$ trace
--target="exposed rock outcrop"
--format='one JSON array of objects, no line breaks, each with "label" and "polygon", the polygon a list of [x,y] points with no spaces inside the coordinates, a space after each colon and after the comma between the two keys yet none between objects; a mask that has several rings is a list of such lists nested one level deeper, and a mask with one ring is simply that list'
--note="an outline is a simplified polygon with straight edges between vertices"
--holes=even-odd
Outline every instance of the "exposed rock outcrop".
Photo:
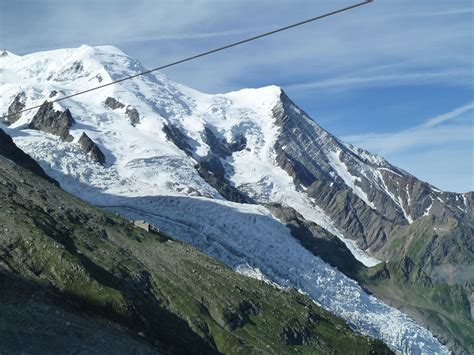
[{"label": "exposed rock outcrop", "polygon": [[291,345],[307,345],[311,340],[310,336],[309,336],[311,332],[309,328],[303,327],[298,323],[293,326],[289,325],[285,326],[281,335],[282,339],[284,340],[286,344]]},{"label": "exposed rock outcrop", "polygon": [[254,201],[229,183],[225,176],[226,172],[225,168],[221,161],[221,158],[232,154],[225,140],[218,139],[212,131],[206,127],[205,131],[206,137],[206,141],[210,148],[210,152],[206,157],[202,158],[196,157],[191,143],[192,141],[180,128],[170,124],[164,125],[163,130],[168,140],[172,142],[189,156],[195,158],[197,161],[195,168],[200,176],[210,185],[215,189],[225,198],[230,201],[241,203],[252,203]]},{"label": "exposed rock outcrop", "polygon": [[247,141],[246,137],[242,134],[238,134],[232,141],[233,142],[229,143],[229,148],[232,153],[244,150],[247,146]]},{"label": "exposed rock outcrop", "polygon": [[232,151],[228,143],[225,139],[218,137],[211,128],[205,126],[205,141],[209,147],[209,151],[208,155],[201,159],[196,168],[201,177],[219,192],[224,197],[230,201],[241,203],[254,203],[254,201],[245,194],[230,183],[227,177],[228,173],[231,173],[232,167],[225,162],[226,158],[232,155]]},{"label": "exposed rock outcrop", "polygon": [[23,110],[25,107],[25,101],[26,97],[24,92],[20,92],[14,99],[13,101],[8,108],[8,115],[5,119],[4,123],[8,125],[12,124],[20,119],[22,114],[19,111]]},{"label": "exposed rock outcrop", "polygon": [[140,123],[140,116],[137,110],[131,106],[127,106],[125,113],[128,117],[132,125],[133,126],[138,125],[136,124]]},{"label": "exposed rock outcrop", "polygon": [[69,130],[75,122],[68,108],[63,112],[55,110],[52,102],[45,101],[41,106],[33,118],[28,128],[38,130],[59,136],[64,141],[71,142],[74,138],[69,134]]},{"label": "exposed rock outcrop", "polygon": [[103,165],[105,164],[105,156],[95,142],[92,141],[88,135],[84,132],[83,132],[78,142],[81,147],[94,161]]},{"label": "exposed rock outcrop", "polygon": [[200,176],[210,185],[216,189],[223,197],[230,201],[241,203],[253,203],[253,200],[248,197],[237,189],[228,183],[224,176],[224,169],[222,165],[218,159],[215,158],[210,160],[206,160],[198,163],[195,167]]},{"label": "exposed rock outcrop", "polygon": [[104,103],[105,106],[110,108],[114,110],[117,109],[124,108],[125,106],[125,105],[114,98],[112,97],[107,97]]},{"label": "exposed rock outcrop", "polygon": [[253,303],[248,300],[244,300],[238,304],[237,309],[233,310],[227,310],[224,314],[224,319],[225,327],[232,331],[236,329],[244,326],[248,323],[251,323],[250,316],[254,316],[260,313],[261,310]]},{"label": "exposed rock outcrop", "polygon": [[219,139],[216,135],[209,127],[205,127],[205,140],[208,145],[209,145],[211,153],[220,157],[224,158],[231,155],[232,153],[226,140],[224,139]]},{"label": "exposed rock outcrop", "polygon": [[84,63],[81,61],[75,61],[63,70],[58,72],[59,71],[53,71],[46,80],[53,80],[60,83],[61,82],[71,80],[76,80],[79,78],[83,78],[88,77],[89,73],[84,67]]},{"label": "exposed rock outcrop", "polygon": [[126,107],[125,114],[129,119],[131,124],[134,126],[140,123],[140,116],[138,111],[133,107],[129,105],[127,107],[123,103],[112,97],[107,97],[104,103],[105,106],[114,110],[118,109],[122,109]]},{"label": "exposed rock outcrop", "polygon": [[358,273],[364,269],[364,266],[358,261],[355,258],[345,244],[341,240],[324,229],[315,223],[308,221],[301,215],[292,208],[288,207],[284,207],[278,204],[269,204],[265,206],[271,211],[274,216],[288,227],[293,237],[299,241],[301,245],[314,254],[319,257],[332,266],[337,268],[347,276],[357,280]]},{"label": "exposed rock outcrop", "polygon": [[193,149],[189,141],[189,138],[177,127],[171,124],[163,125],[163,131],[165,134],[167,139],[172,142],[180,149],[185,152],[189,156],[193,156]]}]

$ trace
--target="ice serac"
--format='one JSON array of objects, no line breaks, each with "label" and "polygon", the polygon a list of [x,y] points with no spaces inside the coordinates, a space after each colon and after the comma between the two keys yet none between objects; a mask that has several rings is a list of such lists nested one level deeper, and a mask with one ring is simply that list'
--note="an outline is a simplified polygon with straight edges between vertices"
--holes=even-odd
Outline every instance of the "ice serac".
[{"label": "ice serac", "polygon": [[[458,259],[469,268],[473,257],[469,242],[472,235],[472,194],[455,194],[442,192],[388,163],[382,158],[342,142],[323,129],[292,102],[280,88],[273,86],[215,95],[205,94],[171,81],[161,74],[150,74],[109,86],[102,90],[65,100],[53,108],[46,103],[36,112],[25,114],[10,126],[15,133],[15,142],[37,160],[43,168],[67,190],[88,201],[136,220],[145,220],[197,247],[235,269],[285,287],[297,288],[328,309],[344,318],[358,331],[382,339],[397,351],[407,353],[446,353],[447,349],[424,328],[396,309],[369,295],[354,281],[347,277],[350,267],[339,262],[345,258],[362,269],[390,260],[413,260],[413,271],[456,282],[467,276],[451,272]],[[114,47],[83,47],[31,54],[23,57],[5,57],[0,62],[0,69],[11,73],[0,79],[0,112],[6,111],[19,92],[25,92],[25,105],[41,105],[53,90],[61,95],[86,89],[97,84],[133,75],[146,69],[138,62]],[[85,154],[96,141],[107,156],[107,166],[99,165]],[[82,138],[84,149],[76,143],[84,133],[89,139]],[[69,112],[76,124],[72,124],[65,112]],[[127,116],[127,107],[137,111]]]}]

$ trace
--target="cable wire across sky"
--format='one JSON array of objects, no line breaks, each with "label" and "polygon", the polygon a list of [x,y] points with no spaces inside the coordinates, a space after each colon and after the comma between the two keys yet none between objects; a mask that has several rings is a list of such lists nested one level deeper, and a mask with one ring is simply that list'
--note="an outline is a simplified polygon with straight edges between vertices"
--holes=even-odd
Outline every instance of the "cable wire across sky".
[{"label": "cable wire across sky", "polygon": [[[151,69],[129,76],[98,86],[50,101],[52,103],[61,101],[87,93],[125,81],[157,71],[161,70],[200,58],[208,55],[226,50],[230,48],[238,46],[281,32],[297,27],[344,12],[366,5],[374,1],[372,0],[368,0],[363,2],[346,7],[314,17],[283,27],[248,38],[192,56],[180,60],[155,68]],[[14,112],[1,117],[3,119],[19,114],[33,110],[41,107],[41,105],[37,105]]]}]

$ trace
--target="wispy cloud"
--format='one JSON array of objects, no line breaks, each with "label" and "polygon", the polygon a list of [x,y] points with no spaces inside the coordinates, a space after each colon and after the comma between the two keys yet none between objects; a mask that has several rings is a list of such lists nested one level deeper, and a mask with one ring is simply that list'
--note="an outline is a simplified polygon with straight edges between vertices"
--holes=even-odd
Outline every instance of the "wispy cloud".
[{"label": "wispy cloud", "polygon": [[470,72],[462,70],[449,70],[451,71],[437,72],[403,73],[369,76],[364,76],[342,77],[324,80],[292,84],[286,86],[286,88],[300,90],[330,88],[341,87],[345,90],[355,87],[380,86],[378,87],[401,85],[424,85],[428,83],[439,82],[451,82],[455,81],[458,83],[461,81],[468,85],[471,85],[470,77]]},{"label": "wispy cloud", "polygon": [[198,33],[200,32],[178,33],[173,33],[154,35],[139,36],[131,37],[127,37],[121,40],[122,43],[133,42],[157,41],[170,40],[181,40],[204,39],[208,39],[220,37],[225,37],[230,36],[248,34],[253,30],[247,29],[239,30],[217,31],[210,32],[206,32]]},{"label": "wispy cloud", "polygon": [[390,161],[437,186],[450,191],[465,192],[469,190],[474,190],[474,180],[472,176],[474,168],[474,102],[457,108],[451,111],[426,120],[422,124],[396,132],[384,133],[375,133],[344,136],[343,140],[384,156]]},{"label": "wispy cloud", "polygon": [[429,128],[434,127],[446,122],[457,118],[463,114],[470,111],[474,110],[474,103],[470,103],[470,104],[463,106],[457,108],[449,112],[432,118],[428,120],[422,124],[416,127],[419,129],[422,128]]},{"label": "wispy cloud", "polygon": [[451,9],[432,12],[423,12],[416,14],[413,15],[417,16],[439,16],[458,15],[473,14],[474,12],[474,7],[471,7],[467,8]]},{"label": "wispy cloud", "polygon": [[[436,145],[445,145],[450,143],[469,142],[474,143],[474,138],[473,134],[474,126],[474,103],[470,103],[438,116],[428,119],[421,124],[413,127],[396,132],[382,133],[372,133],[357,135],[350,135],[343,137],[343,140],[377,153],[384,155],[405,151],[416,148],[421,148]],[[450,125],[446,123],[461,118],[467,118],[467,120],[455,125]]]}]

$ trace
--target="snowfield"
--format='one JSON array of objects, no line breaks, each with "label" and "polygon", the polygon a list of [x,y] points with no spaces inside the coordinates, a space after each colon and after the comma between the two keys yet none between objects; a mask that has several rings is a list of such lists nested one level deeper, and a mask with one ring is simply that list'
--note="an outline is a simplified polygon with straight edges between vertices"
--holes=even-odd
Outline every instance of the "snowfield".
[{"label": "snowfield", "polygon": [[[36,111],[23,114],[19,120],[8,127],[3,127],[14,139],[15,143],[38,161],[48,174],[57,180],[64,189],[96,205],[121,214],[132,220],[145,219],[171,235],[193,245],[245,275],[261,279],[284,288],[293,287],[306,294],[323,307],[347,320],[354,329],[382,340],[398,353],[411,354],[448,354],[448,350],[433,337],[431,333],[402,313],[367,294],[356,283],[309,252],[292,237],[288,228],[275,219],[267,209],[260,205],[240,204],[227,201],[199,175],[195,167],[198,158],[207,156],[210,149],[205,139],[204,129],[209,126],[217,136],[230,142],[245,133],[247,147],[229,156],[225,164],[226,176],[233,185],[251,193],[259,203],[276,202],[292,207],[308,220],[318,224],[344,241],[356,258],[368,266],[376,265],[379,261],[360,249],[337,229],[329,217],[309,198],[296,188],[291,177],[275,163],[274,143],[278,132],[271,112],[280,99],[281,89],[274,86],[258,89],[247,89],[227,94],[213,95],[204,94],[171,81],[161,74],[148,74],[141,77],[56,103],[56,108],[69,108],[76,123],[69,132],[75,139],[70,143],[60,141],[58,137],[26,128]],[[0,114],[6,113],[9,106],[20,92],[25,93],[25,107],[42,104],[55,90],[56,98],[146,70],[139,63],[114,47],[82,47],[31,54],[21,57],[10,54],[0,58]],[[83,131],[100,147],[106,158],[105,167],[96,163],[82,151],[77,142]],[[163,131],[164,125],[172,125],[184,131],[194,151],[194,157],[187,154],[168,139]],[[340,176],[367,204],[371,203],[335,153],[331,158],[331,163]],[[137,109],[141,121],[133,126],[126,114],[127,106]],[[108,96],[121,102],[125,107],[114,109],[103,105]],[[368,154],[364,157],[380,165],[384,159]],[[373,181],[382,184],[377,176],[370,176]],[[351,147],[358,155],[364,153]]]}]

